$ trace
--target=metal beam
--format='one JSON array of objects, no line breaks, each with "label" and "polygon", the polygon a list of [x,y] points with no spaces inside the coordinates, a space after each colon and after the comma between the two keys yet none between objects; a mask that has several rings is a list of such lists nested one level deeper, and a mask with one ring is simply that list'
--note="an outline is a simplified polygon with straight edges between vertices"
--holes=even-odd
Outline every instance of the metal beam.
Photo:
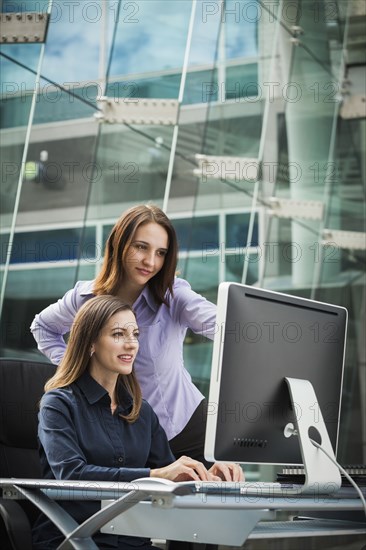
[{"label": "metal beam", "polygon": [[323,237],[322,244],[325,245],[334,244],[343,249],[360,250],[366,250],[366,233],[362,232],[348,231],[328,229],[324,229],[323,233]]},{"label": "metal beam", "polygon": [[342,105],[340,109],[340,116],[344,119],[351,119],[366,118],[366,94],[356,94],[348,97],[344,99]]},{"label": "metal beam", "polygon": [[46,39],[49,21],[49,14],[34,12],[24,12],[20,13],[0,13],[0,24],[1,28],[0,37],[0,43],[7,44],[41,43],[45,43]]},{"label": "metal beam", "polygon": [[140,125],[177,125],[179,105],[178,100],[166,99],[132,98],[121,98],[99,97],[96,102],[102,111],[94,116],[101,123],[121,124],[126,123]]},{"label": "metal beam", "polygon": [[269,214],[281,218],[287,218],[291,219],[298,218],[316,220],[320,220],[323,218],[324,210],[324,203],[320,201],[310,200],[285,199],[274,197],[270,197],[270,207]]}]

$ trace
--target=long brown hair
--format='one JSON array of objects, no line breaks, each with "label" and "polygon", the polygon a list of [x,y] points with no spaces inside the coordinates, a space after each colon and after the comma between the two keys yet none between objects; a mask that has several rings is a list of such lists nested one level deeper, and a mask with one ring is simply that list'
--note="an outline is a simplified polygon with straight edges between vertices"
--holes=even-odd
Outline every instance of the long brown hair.
[{"label": "long brown hair", "polygon": [[[107,295],[95,297],[87,301],[79,310],[76,315],[70,332],[70,336],[65,354],[53,377],[46,382],[45,389],[46,392],[56,388],[66,387],[74,382],[87,370],[90,359],[90,351],[93,345],[99,337],[101,331],[110,318],[119,311],[130,311],[134,313],[131,307],[115,297]],[[140,411],[142,399],[140,387],[135,375],[133,369],[130,375],[119,375],[117,383],[123,385],[129,393],[133,399],[133,404],[131,412],[123,418],[129,422],[133,422],[137,420]]]},{"label": "long brown hair", "polygon": [[177,263],[178,247],[176,233],[171,221],[161,209],[154,205],[139,205],[131,208],[122,215],[113,227],[106,243],[102,268],[95,281],[93,291],[95,295],[108,294],[117,294],[124,272],[128,249],[132,242],[138,228],[142,225],[153,222],[159,224],[168,232],[168,250],[162,268],[148,283],[154,298],[158,304],[169,304],[166,295],[167,290],[173,295],[173,286]]}]

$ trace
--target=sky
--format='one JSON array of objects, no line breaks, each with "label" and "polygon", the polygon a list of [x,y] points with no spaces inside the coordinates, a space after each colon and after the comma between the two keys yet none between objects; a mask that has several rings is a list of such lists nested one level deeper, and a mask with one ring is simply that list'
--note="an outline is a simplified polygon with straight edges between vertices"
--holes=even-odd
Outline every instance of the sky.
[{"label": "sky", "polygon": [[[122,0],[116,32],[110,71],[111,76],[181,68],[183,61],[192,2],[188,0]],[[41,74],[62,84],[96,80],[100,74],[100,38],[104,27],[108,38],[106,53],[108,59],[117,16],[118,0],[110,0],[106,3],[107,23],[103,20],[102,2],[107,0],[53,0],[53,4]],[[214,64],[220,20],[217,0],[212,1],[198,0],[189,61],[189,65]],[[255,0],[228,1],[228,13],[224,16],[226,24],[226,57],[256,56],[256,25],[243,10],[244,5],[255,4]],[[40,45],[4,45],[2,51],[36,70],[40,51]],[[34,75],[2,59],[3,82],[19,82],[31,88],[34,84]],[[18,9],[45,10],[49,0],[3,0],[3,9],[14,12]]]}]

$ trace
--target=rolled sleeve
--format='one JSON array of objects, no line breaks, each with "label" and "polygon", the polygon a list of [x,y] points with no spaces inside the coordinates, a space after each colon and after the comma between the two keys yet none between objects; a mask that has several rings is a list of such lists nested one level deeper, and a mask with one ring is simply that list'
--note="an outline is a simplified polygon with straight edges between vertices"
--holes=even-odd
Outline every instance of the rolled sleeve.
[{"label": "rolled sleeve", "polygon": [[173,314],[178,318],[178,322],[183,326],[190,329],[197,334],[200,334],[212,340],[213,340],[215,332],[217,328],[216,323],[216,316],[217,310],[216,305],[212,303],[202,296],[193,291],[188,282],[182,279],[177,279],[174,289],[174,298],[172,301]]}]

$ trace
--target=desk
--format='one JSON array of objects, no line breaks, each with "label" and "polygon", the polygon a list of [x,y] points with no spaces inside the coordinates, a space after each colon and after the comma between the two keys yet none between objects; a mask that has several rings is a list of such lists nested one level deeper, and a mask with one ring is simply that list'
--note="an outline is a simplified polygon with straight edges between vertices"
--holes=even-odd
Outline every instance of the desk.
[{"label": "desk", "polygon": [[[354,498],[348,498],[300,496],[280,497],[192,494],[184,484],[167,482],[151,478],[128,483],[11,479],[0,479],[3,498],[18,499],[28,499],[54,521],[65,537],[65,541],[60,545],[59,550],[70,548],[87,550],[98,549],[90,537],[99,529],[112,534],[127,534],[164,539],[223,544],[233,546],[241,546],[247,538],[301,537],[305,536],[366,534],[366,522],[319,520],[280,522],[275,521],[276,513],[281,510],[315,514],[319,511],[351,511],[362,510],[361,500]],[[55,500],[82,500],[87,499],[102,501],[101,510],[79,526]]]}]

